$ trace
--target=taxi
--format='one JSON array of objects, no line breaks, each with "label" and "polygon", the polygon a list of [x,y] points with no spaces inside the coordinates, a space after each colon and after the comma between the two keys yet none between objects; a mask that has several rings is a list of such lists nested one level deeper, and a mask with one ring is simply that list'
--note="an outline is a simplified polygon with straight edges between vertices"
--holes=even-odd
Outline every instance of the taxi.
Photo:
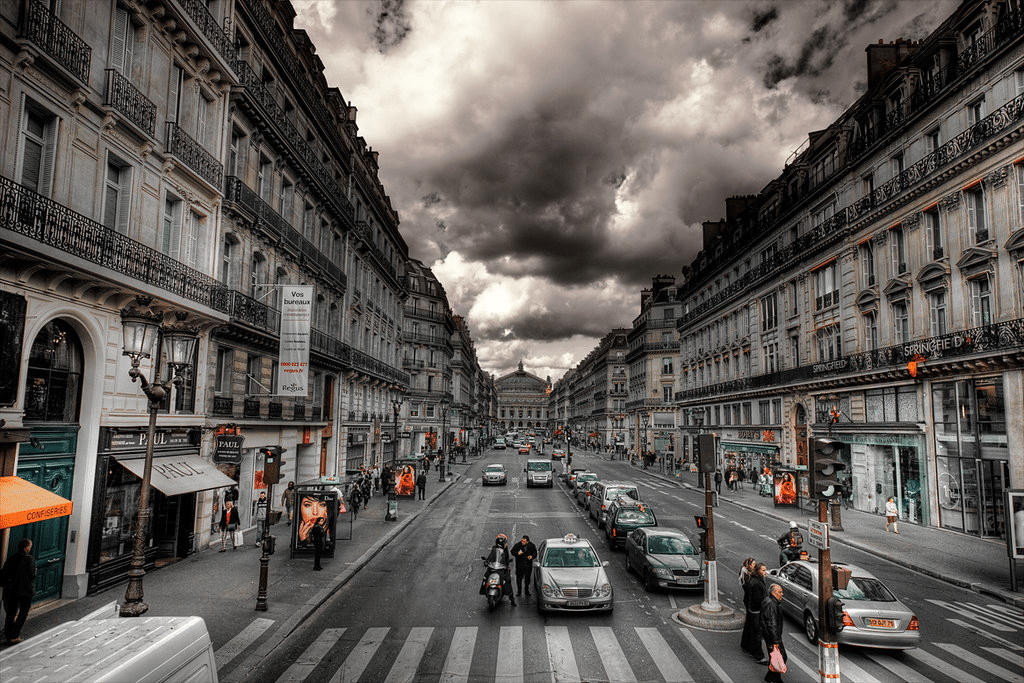
[{"label": "taxi", "polygon": [[549,538],[540,543],[533,573],[538,608],[539,612],[550,611],[577,612],[611,612],[613,608],[613,590],[605,570],[610,562],[600,560],[595,550],[589,541],[570,533],[560,538]]}]

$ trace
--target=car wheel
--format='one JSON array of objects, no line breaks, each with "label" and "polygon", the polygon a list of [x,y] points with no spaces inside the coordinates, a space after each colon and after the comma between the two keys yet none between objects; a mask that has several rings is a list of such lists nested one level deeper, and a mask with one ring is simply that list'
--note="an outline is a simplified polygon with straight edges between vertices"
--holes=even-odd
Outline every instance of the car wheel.
[{"label": "car wheel", "polygon": [[629,553],[627,548],[625,555],[625,566],[628,573],[635,571],[630,561]]},{"label": "car wheel", "polygon": [[807,611],[804,615],[804,628],[805,634],[809,642],[816,645],[818,640],[817,627],[814,617]]},{"label": "car wheel", "polygon": [[644,587],[647,592],[654,592],[657,588],[657,583],[654,579],[653,574],[649,571],[644,571]]}]

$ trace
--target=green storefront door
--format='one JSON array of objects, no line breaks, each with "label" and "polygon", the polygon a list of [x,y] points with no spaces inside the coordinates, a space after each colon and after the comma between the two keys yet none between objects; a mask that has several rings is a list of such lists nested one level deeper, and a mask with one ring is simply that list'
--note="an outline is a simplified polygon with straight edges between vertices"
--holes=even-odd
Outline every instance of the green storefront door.
[{"label": "green storefront door", "polygon": [[[33,447],[27,443],[21,445],[16,475],[71,501],[74,470],[74,456],[77,444],[77,427],[65,427],[60,430],[34,430],[31,434],[39,440],[39,447]],[[9,554],[16,554],[18,542],[27,537],[33,541],[32,553],[37,563],[36,593],[33,602],[42,601],[61,597],[65,562],[65,554],[69,517],[67,516],[13,528],[10,533]]]}]

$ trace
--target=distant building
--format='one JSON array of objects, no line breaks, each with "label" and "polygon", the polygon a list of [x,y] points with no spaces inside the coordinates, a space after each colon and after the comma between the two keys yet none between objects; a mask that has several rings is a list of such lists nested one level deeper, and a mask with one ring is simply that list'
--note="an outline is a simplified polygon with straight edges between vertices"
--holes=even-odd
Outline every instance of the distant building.
[{"label": "distant building", "polygon": [[497,417],[499,430],[506,431],[530,431],[545,430],[549,429],[548,412],[548,399],[551,386],[550,382],[525,371],[521,360],[515,372],[505,375],[494,381],[497,398]]}]

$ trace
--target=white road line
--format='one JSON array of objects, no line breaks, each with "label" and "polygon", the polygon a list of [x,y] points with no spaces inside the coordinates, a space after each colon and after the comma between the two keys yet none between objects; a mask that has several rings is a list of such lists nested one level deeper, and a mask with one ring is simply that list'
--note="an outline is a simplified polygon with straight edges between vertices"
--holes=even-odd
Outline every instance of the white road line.
[{"label": "white road line", "polygon": [[[710,655],[691,632],[685,628],[679,628],[680,633],[701,656],[705,662],[718,676],[723,683],[732,683],[732,679],[728,675],[718,664],[716,660]],[[672,676],[659,664],[659,669],[666,681],[692,681],[692,678],[676,657],[675,664],[682,670],[678,677]],[[667,644],[656,629],[647,629],[660,639],[663,647],[668,648]],[[652,648],[644,641],[650,653]],[[676,656],[669,651],[672,657]]]},{"label": "white road line", "polygon": [[996,635],[992,634],[985,630],[973,624],[957,619],[946,618],[948,621],[974,633],[981,635],[1003,645],[1008,648],[1019,651],[1024,650],[1024,646],[1013,642]]},{"label": "white road line", "polygon": [[1020,681],[1021,678],[1008,670],[982,658],[975,654],[966,650],[958,645],[950,643],[951,644],[937,644],[943,649],[987,673],[991,673],[1005,681],[1012,682]]},{"label": "white road line", "polygon": [[[788,658],[787,664],[787,668],[791,671],[794,664],[807,674],[813,681],[819,681],[820,677],[818,669],[817,655],[816,651],[812,653],[814,668],[805,663],[798,657],[793,656],[793,648],[787,646],[786,650]],[[802,646],[805,652],[810,651],[810,646],[802,635],[790,634],[789,642],[797,642]],[[770,657],[771,653],[769,651],[766,656]],[[842,673],[842,666],[840,663],[841,671]]]},{"label": "white road line", "polygon": [[[928,676],[909,667],[888,655],[880,656],[873,654],[866,655],[878,665],[889,671],[902,681],[925,681],[930,680]],[[841,665],[840,673],[842,674],[843,670]]]},{"label": "white road line", "polygon": [[743,529],[749,532],[753,532],[755,531],[751,528],[746,526],[736,521],[730,521],[730,523]]},{"label": "white road line", "polygon": [[352,683],[358,680],[388,633],[390,629],[386,627],[374,627],[367,630],[352,651],[332,677],[329,683]]},{"label": "white road line", "polygon": [[549,663],[554,683],[582,683],[578,670],[570,637],[568,631],[568,627],[560,626],[545,627]]},{"label": "white road line", "polygon": [[994,648],[982,646],[982,649],[993,655],[1003,658],[1013,665],[1020,667],[1022,663],[1021,660],[1020,655],[1008,651],[1002,648]]},{"label": "white road line", "polygon": [[966,618],[979,622],[985,626],[1004,632],[1011,632],[1019,629],[1013,627],[1007,626],[997,620],[993,621],[990,614],[978,615],[970,604],[963,603],[951,603],[939,600],[929,599],[927,601],[939,606],[947,609]]},{"label": "white road line", "polygon": [[621,648],[611,627],[601,627],[591,626],[590,630],[607,676],[607,680],[624,683],[633,683],[637,680]]},{"label": "white road line", "polygon": [[999,610],[995,610],[996,605],[981,606],[965,602],[957,603],[962,605],[964,609],[976,613],[985,618],[993,619],[997,622],[1009,626],[1011,630],[1021,630],[1022,618],[1021,614],[1006,614]]},{"label": "white road line", "polygon": [[330,628],[324,630],[313,642],[278,679],[278,683],[298,683],[304,680],[332,649],[346,629],[342,628]]},{"label": "white road line", "polygon": [[457,627],[439,680],[457,683],[468,683],[478,627]]},{"label": "white road line", "polygon": [[[945,661],[925,651],[918,648],[904,651],[906,655],[911,657],[951,678],[959,683],[982,683],[981,679],[978,678],[958,669]],[[938,643],[934,645],[941,647]]]},{"label": "white road line", "polygon": [[215,652],[215,659],[218,670],[222,669],[264,633],[270,626],[274,624],[274,620],[262,618],[256,618],[244,629]]},{"label": "white road line", "polygon": [[495,683],[520,683],[524,680],[523,647],[523,630],[521,626],[503,626],[500,630],[495,678]]},{"label": "white road line", "polygon": [[389,672],[384,683],[412,683],[415,677],[416,671],[422,658],[433,629],[432,627],[417,627],[412,629]]}]

